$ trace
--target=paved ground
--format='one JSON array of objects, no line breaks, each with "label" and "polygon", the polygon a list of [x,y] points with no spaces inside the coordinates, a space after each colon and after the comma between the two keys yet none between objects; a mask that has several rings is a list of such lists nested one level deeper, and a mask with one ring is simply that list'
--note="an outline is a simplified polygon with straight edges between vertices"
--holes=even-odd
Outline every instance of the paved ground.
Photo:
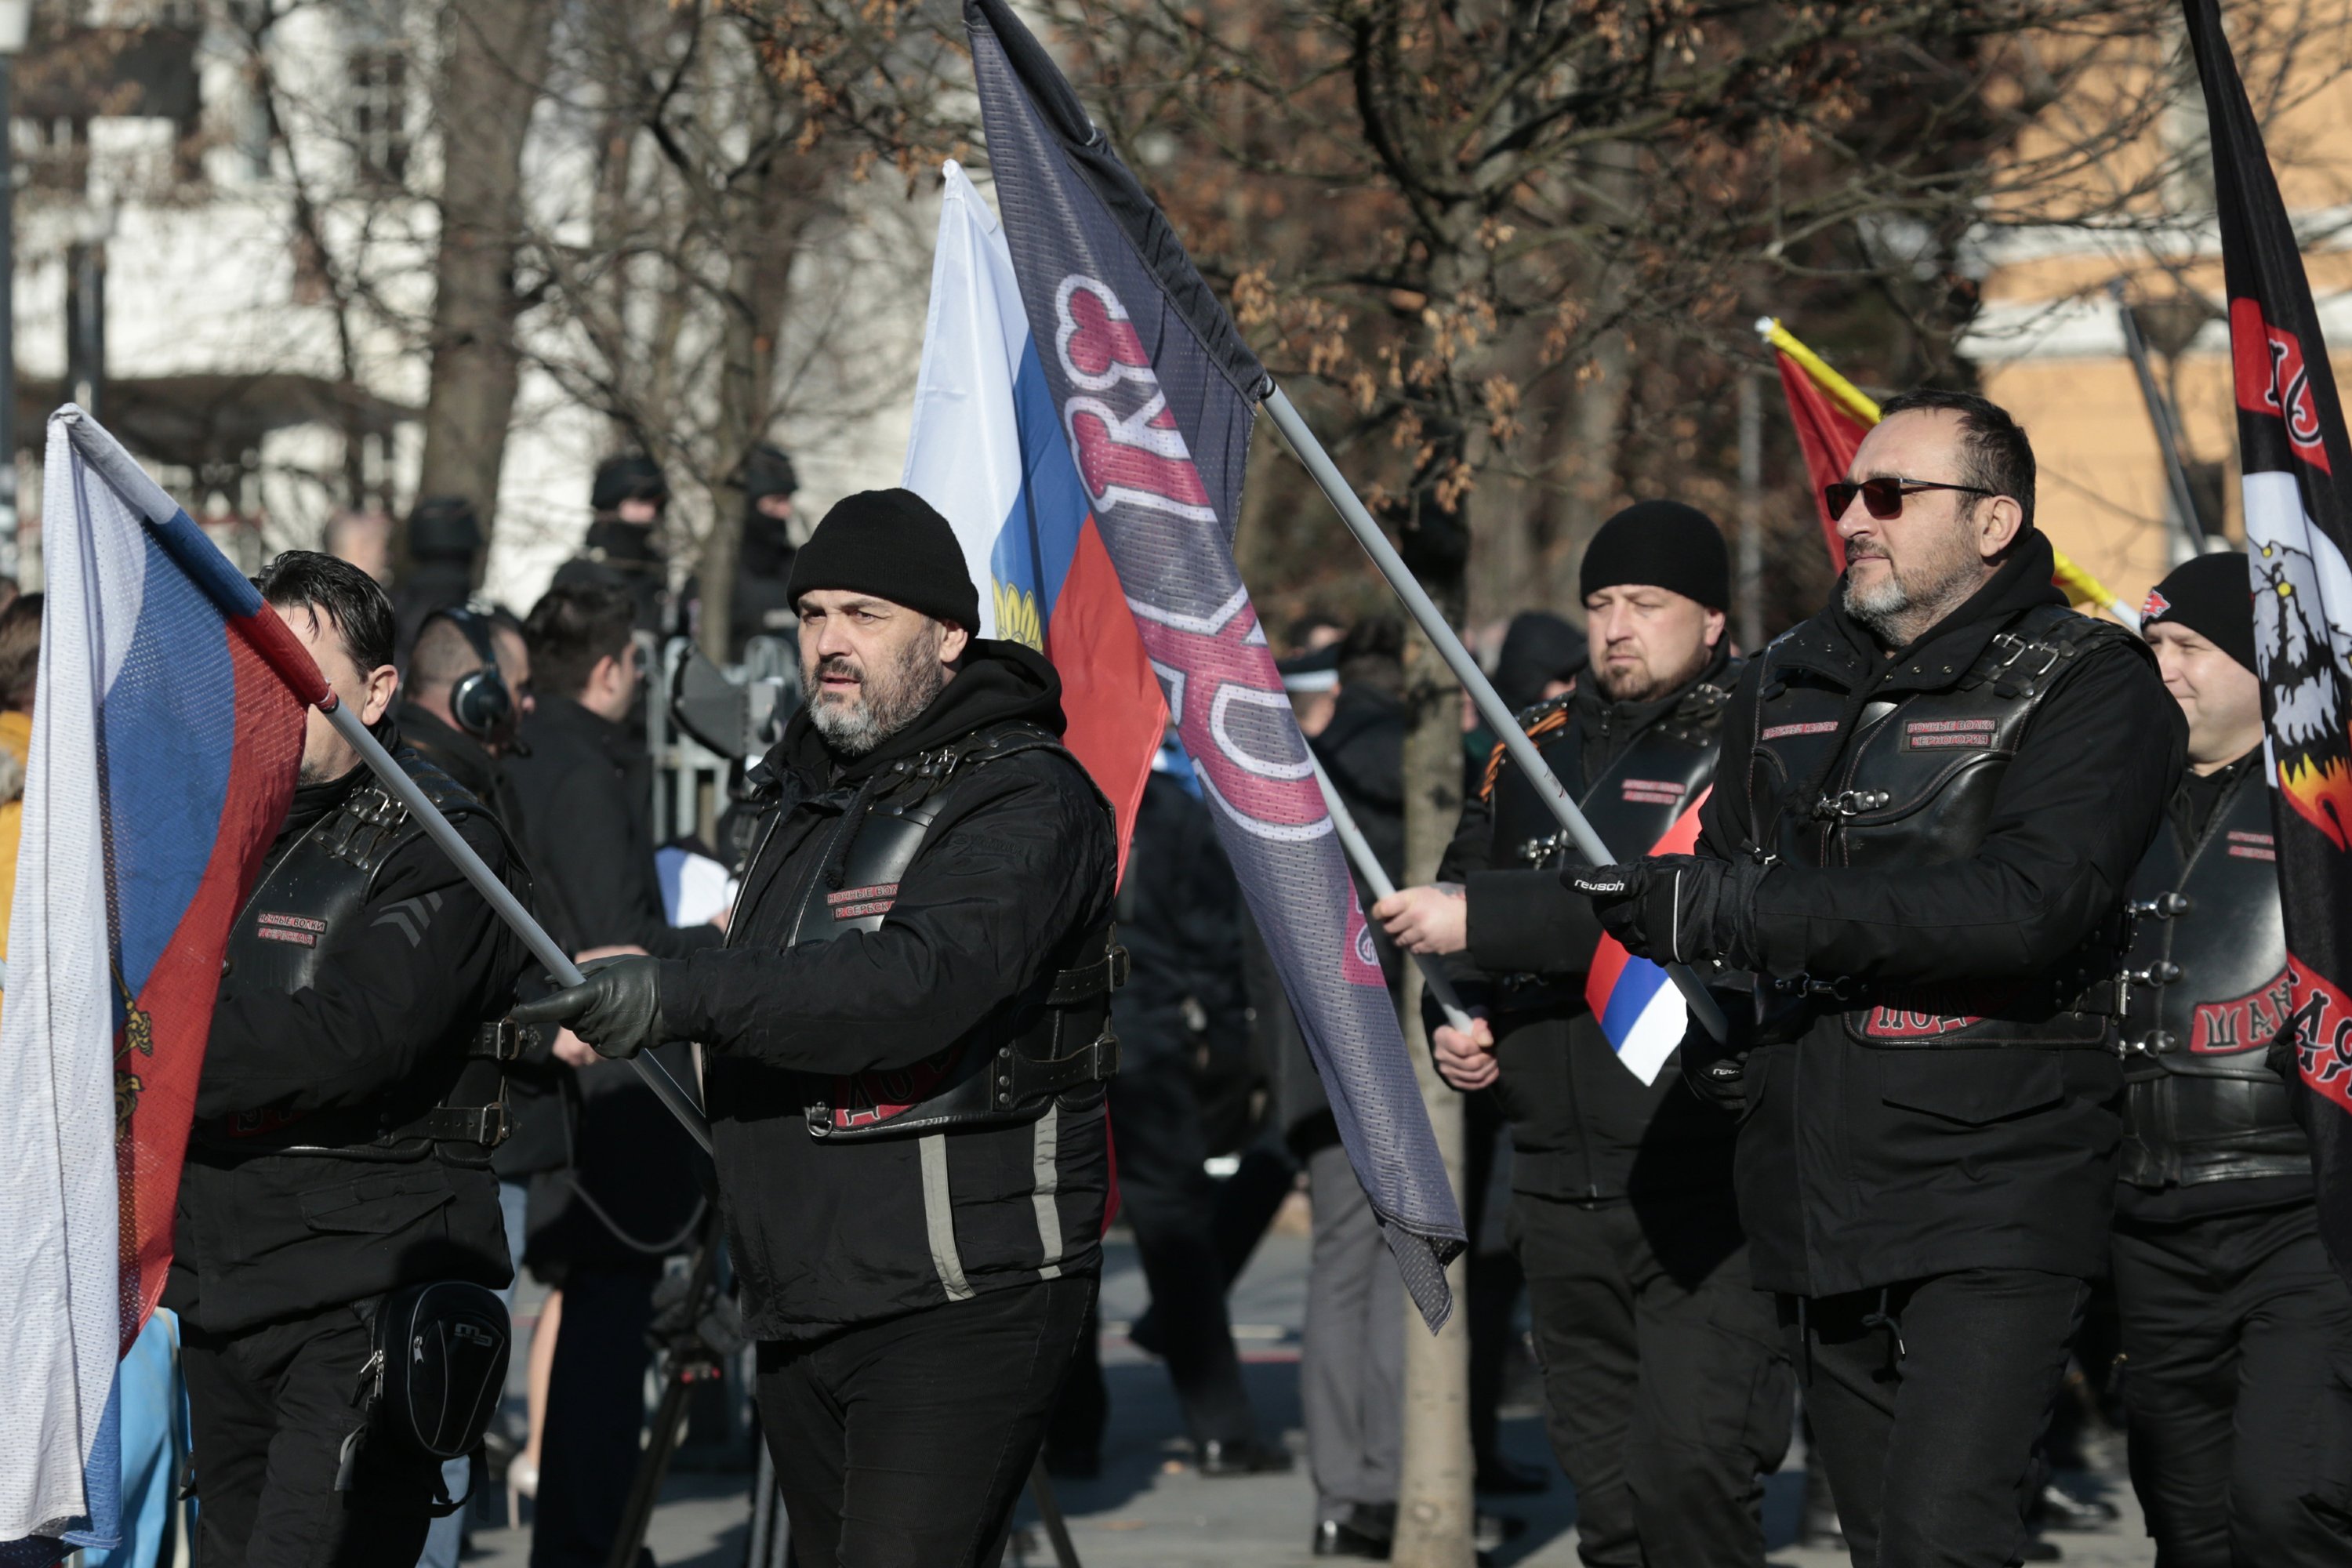
[{"label": "paved ground", "polygon": [[[1115,1240],[1103,1298],[1105,1371],[1111,1388],[1112,1415],[1098,1480],[1063,1483],[1059,1495],[1086,1568],[1305,1568],[1314,1499],[1304,1464],[1295,1370],[1304,1301],[1305,1237],[1279,1231],[1269,1237],[1233,1295],[1251,1392],[1267,1430],[1282,1432],[1302,1458],[1290,1476],[1206,1480],[1185,1465],[1175,1405],[1161,1368],[1126,1342],[1123,1327],[1145,1300],[1131,1247]],[[672,1476],[648,1542],[660,1568],[742,1568],[748,1532],[748,1476],[685,1470]],[[1574,1568],[1574,1499],[1562,1479],[1546,1495],[1489,1505],[1526,1519],[1527,1531],[1492,1552],[1496,1568]],[[2122,1521],[2102,1533],[2056,1535],[2067,1563],[2139,1568],[2154,1561],[2127,1487],[2119,1478],[2084,1475],[2063,1478],[2077,1491],[2105,1496],[2125,1512]],[[1775,1568],[1845,1568],[1843,1552],[1790,1546],[1802,1486],[1795,1456],[1767,1492],[1767,1530]],[[486,1529],[477,1533],[471,1568],[528,1568],[528,1530]],[[1528,1416],[1505,1422],[1506,1446],[1522,1463],[1552,1468],[1538,1421]],[[1017,1536],[1007,1563],[1031,1566],[1053,1562],[1042,1538],[1033,1528]],[[1023,1521],[1035,1517],[1024,1500]]]}]

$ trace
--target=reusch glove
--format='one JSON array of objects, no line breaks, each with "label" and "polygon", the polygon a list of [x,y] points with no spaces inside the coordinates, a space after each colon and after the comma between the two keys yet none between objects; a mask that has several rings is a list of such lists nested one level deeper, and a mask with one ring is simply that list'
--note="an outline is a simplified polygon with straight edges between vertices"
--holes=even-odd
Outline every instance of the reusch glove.
[{"label": "reusch glove", "polygon": [[1695,1017],[1690,1020],[1680,1047],[1680,1070],[1686,1086],[1700,1099],[1734,1116],[1745,1111],[1745,1066],[1750,1051],[1735,1009],[1726,1008],[1732,1038],[1723,1042],[1716,1041]]},{"label": "reusch glove", "polygon": [[565,1025],[601,1055],[609,1058],[630,1058],[643,1049],[677,1037],[666,1026],[661,1015],[659,980],[661,961],[646,955],[620,955],[593,961],[583,968],[583,983],[515,1007],[509,1015],[518,1024],[551,1023]]},{"label": "reusch glove", "polygon": [[1762,870],[1747,861],[1728,862],[1689,855],[1665,855],[1616,866],[1562,871],[1562,882],[1592,900],[1596,916],[1605,931],[1633,953],[1658,963],[1694,963],[1734,952],[1736,935],[1747,921],[1753,886]]}]

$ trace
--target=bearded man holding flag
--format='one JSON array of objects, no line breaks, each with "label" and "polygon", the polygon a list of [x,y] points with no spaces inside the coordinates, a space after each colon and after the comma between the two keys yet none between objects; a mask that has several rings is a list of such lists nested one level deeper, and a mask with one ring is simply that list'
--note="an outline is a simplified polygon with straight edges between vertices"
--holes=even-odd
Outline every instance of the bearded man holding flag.
[{"label": "bearded man holding flag", "polygon": [[1735,1179],[1757,1286],[1776,1293],[1817,1443],[1857,1563],[1999,1567],[2020,1560],[2027,1504],[2041,1489],[2034,1453],[2108,1235],[2116,1177],[2122,1072],[2113,1050],[2123,887],[2151,840],[2182,763],[2182,722],[2143,643],[2121,626],[2075,615],[2051,584],[2053,549],[2034,523],[2034,461],[2025,434],[2003,409],[1974,395],[1926,391],[1894,399],[1827,496],[1849,563],[1833,605],[1763,648],[1740,675],[1696,850],[1568,876],[1628,950],[1660,961],[1718,961],[1758,976],[1756,994],[1726,1007],[1735,1026],[1722,1050],[1685,1039],[1685,1075],[1742,1113]]},{"label": "bearded man holding flag", "polygon": [[[1527,1279],[1553,1450],[1579,1493],[1579,1545],[1586,1563],[1717,1568],[1764,1563],[1760,1475],[1777,1468],[1789,1437],[1790,1391],[1770,1300],[1752,1289],[1732,1187],[1733,1118],[1696,1097],[1670,1065],[1683,1034],[1680,1000],[1662,986],[1672,1029],[1608,1029],[1609,1000],[1587,1002],[1588,979],[1605,939],[1589,900],[1560,883],[1559,868],[1577,858],[1524,775],[1499,746],[1440,868],[1441,884],[1401,890],[1373,907],[1393,939],[1410,952],[1454,954],[1457,987],[1477,1017],[1471,1036],[1432,1018],[1438,1070],[1459,1091],[1493,1089],[1512,1128],[1511,1237]],[[1707,794],[1731,689],[1741,668],[1725,637],[1729,557],[1717,525],[1696,508],[1654,499],[1622,510],[1597,531],[1580,566],[1591,665],[1568,693],[1520,714],[1520,723],[1611,843],[1657,844]]]}]

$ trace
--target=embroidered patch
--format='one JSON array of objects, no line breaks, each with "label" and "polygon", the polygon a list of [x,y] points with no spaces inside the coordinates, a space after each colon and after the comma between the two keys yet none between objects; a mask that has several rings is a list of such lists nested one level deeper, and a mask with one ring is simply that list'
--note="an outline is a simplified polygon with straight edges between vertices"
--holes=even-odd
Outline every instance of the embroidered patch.
[{"label": "embroidered patch", "polygon": [[1767,742],[1786,737],[1834,733],[1838,727],[1834,720],[1774,725],[1760,731],[1759,740]]},{"label": "embroidered patch", "polygon": [[1622,782],[1622,798],[1628,803],[1671,805],[1678,805],[1686,792],[1683,785],[1673,781],[1644,780],[1629,778]]},{"label": "embroidered patch", "polygon": [[887,913],[893,906],[899,883],[889,883],[845,889],[827,894],[826,900],[835,921],[856,920]]},{"label": "embroidered patch", "polygon": [[1907,751],[1939,749],[1975,749],[1992,745],[1997,732],[1997,721],[1991,718],[1977,719],[1909,721],[1904,724],[1902,749]]},{"label": "embroidered patch", "polygon": [[1864,1037],[1874,1039],[1902,1039],[1932,1038],[1961,1029],[1981,1021],[1978,1016],[1953,1016],[1914,1011],[1881,1005],[1872,1009],[1863,1030]]},{"label": "embroidered patch", "polygon": [[2232,857],[2274,862],[2276,858],[2273,835],[2231,829],[2227,836],[2229,855]]},{"label": "embroidered patch", "polygon": [[2189,1049],[2195,1054],[2229,1054],[2267,1047],[2292,1021],[2294,997],[2288,972],[2284,969],[2251,993],[2239,997],[2199,1004],[2193,1016]]},{"label": "embroidered patch", "polygon": [[258,916],[257,935],[262,940],[314,947],[328,927],[322,920],[287,913],[263,911]]}]

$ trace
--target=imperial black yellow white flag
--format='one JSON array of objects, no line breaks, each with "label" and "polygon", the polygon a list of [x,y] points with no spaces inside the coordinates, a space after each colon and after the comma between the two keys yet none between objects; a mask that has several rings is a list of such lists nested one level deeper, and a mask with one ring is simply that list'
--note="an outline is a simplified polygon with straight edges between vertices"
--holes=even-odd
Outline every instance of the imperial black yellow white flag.
[{"label": "imperial black yellow white flag", "polygon": [[2314,1144],[2322,1231],[2339,1270],[2352,1279],[2352,499],[2345,489],[2352,460],[2338,396],[2294,231],[2269,164],[2263,142],[2223,31],[2216,0],[2185,0],[2189,30],[2207,100],[2227,289],[2247,536],[2287,944],[2292,1030],[2305,1094],[2298,1106]]}]

